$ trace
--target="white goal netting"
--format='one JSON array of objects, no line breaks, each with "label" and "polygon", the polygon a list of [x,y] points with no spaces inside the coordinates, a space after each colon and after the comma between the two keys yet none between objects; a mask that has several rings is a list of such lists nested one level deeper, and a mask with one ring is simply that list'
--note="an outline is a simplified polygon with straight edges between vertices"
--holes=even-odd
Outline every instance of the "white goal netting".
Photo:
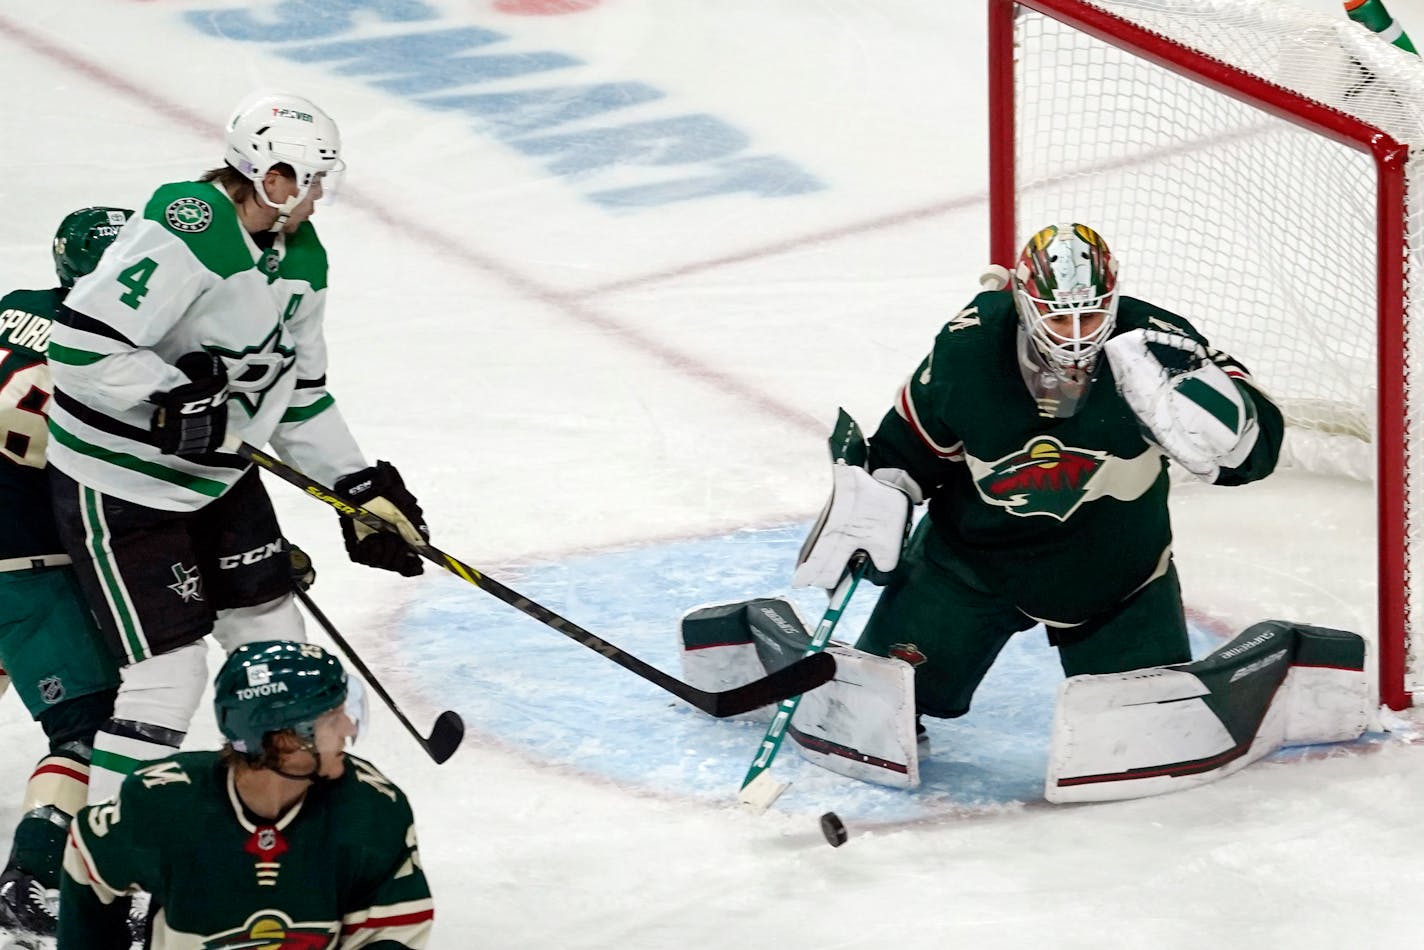
[{"label": "white goal netting", "polygon": [[[1018,4],[1014,28],[1014,158],[1016,242],[1043,224],[1062,219],[1086,221],[1107,237],[1122,265],[1122,290],[1186,315],[1216,344],[1241,359],[1282,406],[1291,424],[1288,463],[1375,481],[1381,360],[1386,364],[1387,420],[1407,427],[1406,452],[1421,438],[1420,401],[1404,398],[1424,368],[1420,339],[1408,331],[1424,314],[1424,291],[1410,299],[1409,284],[1421,265],[1421,190],[1408,187],[1424,167],[1424,63],[1348,20],[1265,0],[1048,0]],[[1424,618],[1419,591],[1404,579],[1421,534],[1409,495],[1409,462],[1387,483],[1380,479],[1380,499],[1402,501],[1405,525],[1382,524],[1385,535],[1397,530],[1401,570],[1383,572],[1380,588],[1406,588],[1396,620],[1382,619],[1380,637],[1402,646],[1404,670],[1387,671],[1402,689],[1424,690],[1424,645],[1408,635],[1408,617]],[[1297,113],[1318,125],[1342,112],[1409,146],[1402,194],[1382,211],[1377,155],[1292,121]],[[1120,48],[1120,32],[1097,39],[1098,21],[1072,23],[1074,10],[1105,11],[1197,52],[1186,67],[1157,65],[1153,52]],[[1404,261],[1400,286],[1384,287],[1386,298],[1403,307],[1403,330],[1381,333],[1380,255]],[[1219,67],[1222,62],[1300,96],[1278,96]],[[1247,94],[1248,102],[1211,87],[1214,83]]]}]

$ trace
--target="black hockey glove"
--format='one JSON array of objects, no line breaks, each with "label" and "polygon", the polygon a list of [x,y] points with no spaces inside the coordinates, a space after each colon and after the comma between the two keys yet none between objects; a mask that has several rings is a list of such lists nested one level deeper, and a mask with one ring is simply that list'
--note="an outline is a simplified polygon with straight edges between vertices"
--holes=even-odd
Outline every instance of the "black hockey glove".
[{"label": "black hockey glove", "polygon": [[334,484],[335,492],[398,527],[400,535],[386,531],[375,531],[349,518],[341,518],[341,525],[348,555],[354,562],[411,576],[423,573],[422,559],[407,543],[407,539],[415,543],[428,542],[429,534],[420,505],[405,486],[399,472],[389,462],[379,461],[375,466],[343,477]]},{"label": "black hockey glove", "polygon": [[191,381],[167,391],[153,393],[149,400],[158,406],[152,415],[150,427],[157,447],[166,455],[195,456],[211,453],[220,448],[226,433],[227,414],[228,380],[226,369],[220,358],[205,352],[198,351],[185,354],[176,362],[177,368],[186,374]]},{"label": "black hockey glove", "polygon": [[305,592],[314,584],[316,573],[310,558],[304,551],[295,545],[288,542],[289,568],[289,575],[293,585],[297,590]]}]

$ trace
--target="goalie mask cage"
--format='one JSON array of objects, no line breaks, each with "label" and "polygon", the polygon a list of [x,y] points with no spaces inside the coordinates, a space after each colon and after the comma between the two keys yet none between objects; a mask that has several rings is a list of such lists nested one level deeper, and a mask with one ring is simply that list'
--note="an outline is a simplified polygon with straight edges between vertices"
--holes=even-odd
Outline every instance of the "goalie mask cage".
[{"label": "goalie mask cage", "polygon": [[1421,538],[1412,502],[1411,463],[1424,427],[1409,394],[1424,362],[1409,331],[1424,314],[1424,291],[1411,302],[1410,281],[1421,272],[1420,158],[1424,153],[1424,62],[1349,20],[1265,0],[989,0],[991,260],[1009,267],[1031,230],[1056,221],[1082,220],[1101,232],[1124,261],[1122,290],[1189,317],[1215,344],[1243,361],[1286,413],[1291,460],[1308,468],[1350,469],[1333,463],[1354,457],[1355,475],[1374,480],[1377,512],[1378,659],[1381,701],[1396,709],[1407,707],[1424,671],[1420,593],[1411,581],[1411,563]]}]

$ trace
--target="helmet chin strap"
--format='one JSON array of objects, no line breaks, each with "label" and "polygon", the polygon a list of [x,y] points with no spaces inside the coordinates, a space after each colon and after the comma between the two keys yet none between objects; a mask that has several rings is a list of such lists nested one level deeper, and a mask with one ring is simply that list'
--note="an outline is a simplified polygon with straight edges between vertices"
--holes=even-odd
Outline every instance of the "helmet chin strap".
[{"label": "helmet chin strap", "polygon": [[314,784],[335,780],[320,774],[322,770],[322,753],[317,749],[314,741],[309,740],[302,742],[298,749],[305,751],[312,755],[314,760],[314,767],[310,772],[302,774],[288,772],[274,764],[266,767],[280,776],[293,780],[310,782]]},{"label": "helmet chin strap", "polygon": [[274,203],[267,194],[265,185],[259,183],[259,187],[255,189],[257,195],[265,205],[277,211],[277,216],[273,223],[267,230],[272,233],[281,233],[292,212],[300,202],[305,199],[310,190],[310,184],[299,188],[296,194],[288,198],[281,204]]}]

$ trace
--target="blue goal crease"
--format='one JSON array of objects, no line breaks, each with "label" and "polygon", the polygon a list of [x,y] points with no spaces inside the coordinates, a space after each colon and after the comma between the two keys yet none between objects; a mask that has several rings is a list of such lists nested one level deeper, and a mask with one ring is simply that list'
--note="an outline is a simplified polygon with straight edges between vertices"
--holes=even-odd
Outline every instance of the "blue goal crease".
[{"label": "blue goal crease", "polygon": [[[506,605],[463,584],[426,585],[404,613],[398,635],[420,645],[409,672],[464,717],[468,728],[548,763],[598,775],[635,789],[718,804],[731,802],[766,726],[761,722],[713,719]],[[781,810],[818,812],[832,806],[844,819],[878,822],[912,821],[954,810],[990,810],[1041,800],[1055,696],[1063,671],[1040,629],[1011,639],[980,688],[970,715],[956,721],[927,720],[932,750],[921,762],[921,787],[908,791],[877,787],[828,773],[787,750],[774,765],[779,780],[793,783],[777,805]],[[613,552],[582,555],[522,569],[516,587],[523,594],[664,671],[680,677],[678,620],[695,606],[769,596],[786,596],[810,624],[824,611],[824,593],[789,590],[790,572],[807,526],[798,524]],[[837,640],[852,642],[875,604],[876,588],[865,585],[847,609]],[[1193,655],[1201,655],[1220,643],[1218,635],[1192,627]],[[1302,757],[1311,752],[1285,749],[1279,756]]]}]

